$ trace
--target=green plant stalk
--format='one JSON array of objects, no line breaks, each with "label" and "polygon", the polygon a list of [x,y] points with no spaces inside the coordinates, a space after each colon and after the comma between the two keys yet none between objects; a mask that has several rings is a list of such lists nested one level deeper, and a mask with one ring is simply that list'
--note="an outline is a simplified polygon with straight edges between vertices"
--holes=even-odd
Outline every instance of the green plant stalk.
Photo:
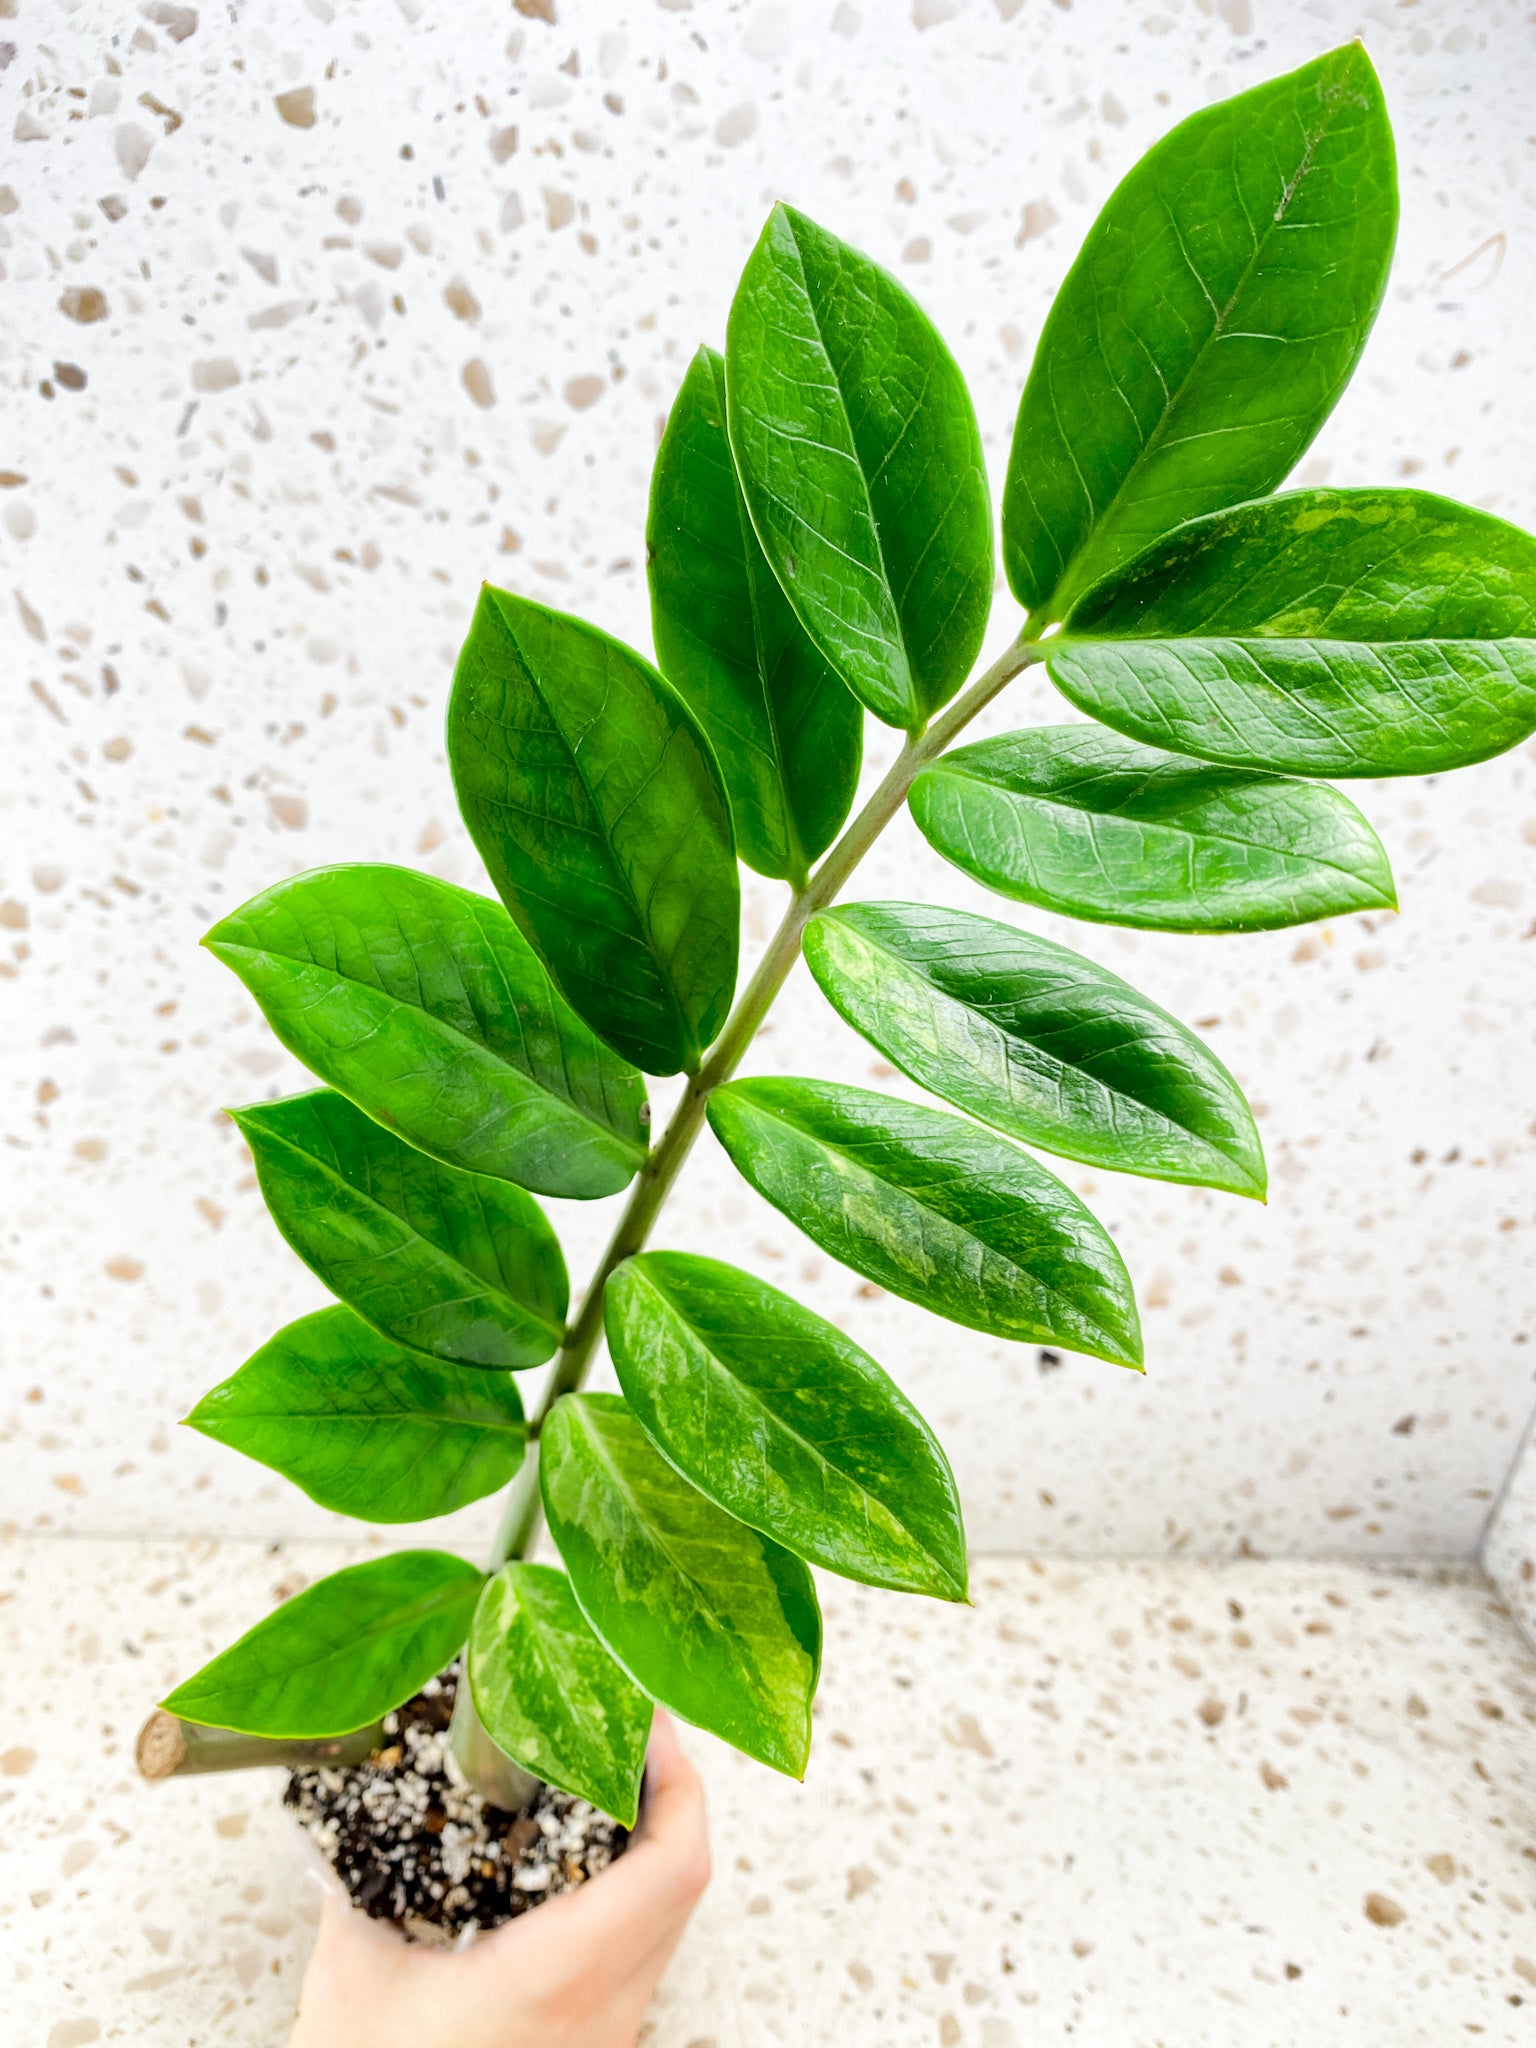
[{"label": "green plant stalk", "polygon": [[382,1721],[341,1737],[312,1739],[290,1739],[253,1736],[185,1721],[157,1707],[139,1732],[134,1757],[141,1776],[153,1782],[173,1776],[209,1773],[256,1767],[281,1767],[286,1769],[345,1768],[360,1763],[386,1742]]},{"label": "green plant stalk", "polygon": [[[538,1434],[554,1403],[586,1380],[602,1327],[604,1291],[608,1277],[624,1260],[643,1248],[703,1123],[709,1095],[735,1072],[799,955],[804,932],[811,918],[832,902],[903,803],[916,775],[944,753],[957,736],[1014,677],[1045,657],[1037,643],[1046,621],[1040,616],[930,725],[908,736],[891,769],[804,886],[793,893],[786,913],[708,1057],[693,1075],[664,1132],[642,1169],[575,1321],[570,1327],[531,1427],[527,1455],[512,1484],[487,1568],[492,1571],[530,1551],[542,1521],[538,1476]],[[324,1743],[288,1743],[206,1730],[157,1712],[141,1739],[141,1767],[149,1777],[268,1764],[298,1767],[320,1758],[335,1765],[359,1761],[381,1740],[378,1726]],[[485,1731],[464,1683],[455,1713],[454,1748],[472,1781],[488,1798],[524,1804],[535,1781],[503,1755]]]},{"label": "green plant stalk", "polygon": [[942,755],[961,731],[1023,670],[1045,658],[1037,640],[1046,622],[1043,615],[926,727],[909,735],[888,773],[801,890],[795,891],[779,926],[706,1060],[692,1076],[661,1138],[648,1157],[562,1347],[532,1425],[528,1456],[513,1483],[488,1562],[490,1571],[528,1553],[538,1533],[542,1513],[537,1474],[537,1435],[556,1400],[582,1386],[602,1330],[604,1291],[608,1277],[624,1260],[641,1251],[702,1126],[709,1095],[733,1075],[798,957],[807,923],[833,900],[901,806],[916,775]]},{"label": "green plant stalk", "polygon": [[527,1812],[534,1804],[543,1782],[508,1755],[486,1729],[474,1702],[466,1653],[461,1668],[448,1735],[452,1752],[466,1778],[488,1802],[514,1815]]}]

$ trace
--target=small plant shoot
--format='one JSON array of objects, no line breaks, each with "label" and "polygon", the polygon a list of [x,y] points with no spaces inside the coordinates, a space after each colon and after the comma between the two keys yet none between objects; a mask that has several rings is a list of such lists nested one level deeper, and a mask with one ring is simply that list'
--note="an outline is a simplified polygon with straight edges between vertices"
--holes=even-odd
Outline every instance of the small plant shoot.
[{"label": "small plant shoot", "polygon": [[[320,1086],[236,1112],[275,1226],[338,1302],[279,1331],[187,1419],[332,1507],[379,1525],[419,1522],[508,1488],[500,1535],[483,1571],[441,1550],[408,1550],[336,1573],[278,1608],[163,1703],[186,1722],[284,1745],[366,1729],[459,1654],[480,1749],[633,1824],[656,1701],[782,1773],[804,1774],[823,1642],[813,1568],[900,1593],[967,1599],[962,1507],[941,1444],[877,1359],[760,1275],[666,1247],[665,1201],[706,1120],[744,1180],[851,1272],[965,1328],[1143,1369],[1132,1275],[1053,1160],[1264,1199],[1267,1173],[1254,1119],[1234,1078],[1191,1030],[1116,975],[1016,922],[925,904],[848,900],[858,862],[904,806],[942,859],[1003,900],[1086,921],[1191,935],[1261,931],[1396,904],[1387,852],[1338,782],[1444,772],[1506,751],[1536,729],[1536,540],[1483,513],[1415,490],[1279,489],[1345,390],[1383,297],[1398,219],[1393,140],[1375,72],[1354,44],[1183,121],[1119,184],[1038,329],[1001,497],[1001,558],[1022,618],[1004,654],[974,672],[994,601],[994,524],[980,431],[959,367],[918,303],[886,270],[789,206],[770,214],[722,327],[687,370],[657,454],[646,535],[656,664],[594,626],[498,588],[482,589],[446,707],[453,787],[496,897],[381,864],[327,868],[280,883],[221,921],[206,938]],[[801,952],[829,1009],[932,1098],[918,1103],[818,1079],[735,1076]],[[572,1315],[564,1259],[540,1197],[595,1199],[629,1189],[626,1208]],[[1060,722],[958,745],[975,715],[1038,664],[1069,706]],[[784,920],[739,990],[739,861],[787,886]],[[893,767],[856,810],[866,717],[903,735]],[[651,1130],[645,1076],[686,1077],[667,1128]],[[622,1393],[583,1391],[604,1338]],[[520,1398],[518,1374],[549,1365],[541,1399]],[[561,1568],[528,1559],[543,1520]]]}]

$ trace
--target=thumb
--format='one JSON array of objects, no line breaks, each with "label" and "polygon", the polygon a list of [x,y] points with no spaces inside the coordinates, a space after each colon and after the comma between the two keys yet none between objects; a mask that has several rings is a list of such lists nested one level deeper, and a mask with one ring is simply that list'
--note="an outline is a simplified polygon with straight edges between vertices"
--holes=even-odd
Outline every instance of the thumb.
[{"label": "thumb", "polygon": [[570,1942],[594,1970],[621,1978],[660,1943],[674,1941],[711,1877],[704,1795],[700,1777],[682,1750],[668,1715],[658,1710],[653,1721],[640,1823],[626,1852],[596,1877],[493,1932],[470,1953],[480,1967],[512,1967],[535,1943],[546,1960]]}]

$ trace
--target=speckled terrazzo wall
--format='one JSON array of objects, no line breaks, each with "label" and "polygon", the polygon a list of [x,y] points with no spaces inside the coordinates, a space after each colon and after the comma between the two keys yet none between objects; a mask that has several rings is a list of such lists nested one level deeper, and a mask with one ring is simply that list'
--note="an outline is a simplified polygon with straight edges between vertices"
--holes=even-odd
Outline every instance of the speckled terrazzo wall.
[{"label": "speckled terrazzo wall", "polygon": [[[21,1528],[319,1534],[335,1524],[260,1470],[173,1428],[195,1395],[320,1293],[265,1223],[240,1143],[218,1108],[299,1082],[234,982],[195,946],[210,920],[277,876],[337,858],[396,859],[463,882],[479,878],[450,801],[439,733],[451,661],[480,578],[501,580],[648,644],[640,540],[648,467],[663,413],[695,342],[719,338],[732,281],[772,198],[784,194],[898,270],[938,319],[972,381],[998,484],[1015,402],[1049,295],[1112,182],[1176,116],[1360,32],[1386,78],[1404,161],[1404,221],[1394,282],[1362,375],[1300,472],[1302,481],[1409,480],[1536,524],[1535,30],[1524,7],[1271,0],[822,0],[736,6],[709,0],[315,0],[229,6],[1,0],[0,605],[6,732],[0,767],[0,1001],[4,1029],[2,1518]],[[979,1546],[1080,1550],[1471,1552],[1533,1404],[1531,1007],[1536,996],[1536,748],[1456,777],[1358,789],[1398,867],[1403,914],[1214,944],[1084,930],[1039,918],[1204,1030],[1259,1105],[1274,1178],[1270,1206],[1076,1172],[1137,1274],[1149,1332],[1148,1378],[990,1343],[879,1297],[818,1256],[702,1147],[666,1234],[790,1283],[893,1367],[947,1440]],[[895,1085],[799,977],[754,1056],[759,1067]],[[861,888],[1009,914],[952,875],[903,826],[868,865]],[[556,1205],[578,1277],[606,1232],[609,1206]],[[1017,685],[987,729],[1067,715],[1045,684]],[[777,891],[749,885],[748,934],[767,935]]]},{"label": "speckled terrazzo wall", "polygon": [[1536,1642],[1536,1422],[1532,1425],[1524,1445],[1512,1465],[1490,1520],[1482,1552],[1483,1564],[1532,1642]]}]

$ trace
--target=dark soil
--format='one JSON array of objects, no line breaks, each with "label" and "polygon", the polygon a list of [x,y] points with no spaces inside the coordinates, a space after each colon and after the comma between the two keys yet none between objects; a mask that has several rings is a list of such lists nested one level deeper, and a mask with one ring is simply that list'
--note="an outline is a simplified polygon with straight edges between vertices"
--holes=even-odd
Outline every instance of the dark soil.
[{"label": "dark soil", "polygon": [[627,1845],[627,1831],[584,1801],[545,1786],[528,1814],[518,1817],[490,1804],[467,1786],[450,1751],[448,1732],[457,1683],[457,1666],[429,1683],[383,1722],[389,1745],[356,1767],[292,1771],[284,1798],[356,1903],[373,1918],[394,1922],[411,1938],[445,1947],[472,1930],[488,1930],[583,1882],[607,1866]]}]

